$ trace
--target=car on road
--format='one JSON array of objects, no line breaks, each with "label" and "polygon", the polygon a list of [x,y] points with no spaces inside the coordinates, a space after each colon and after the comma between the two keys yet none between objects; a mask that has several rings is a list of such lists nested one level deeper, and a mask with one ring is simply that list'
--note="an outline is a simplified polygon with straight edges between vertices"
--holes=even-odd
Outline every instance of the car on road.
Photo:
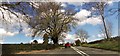
[{"label": "car on road", "polygon": [[68,41],[65,45],[65,48],[70,48],[71,46],[71,45]]}]

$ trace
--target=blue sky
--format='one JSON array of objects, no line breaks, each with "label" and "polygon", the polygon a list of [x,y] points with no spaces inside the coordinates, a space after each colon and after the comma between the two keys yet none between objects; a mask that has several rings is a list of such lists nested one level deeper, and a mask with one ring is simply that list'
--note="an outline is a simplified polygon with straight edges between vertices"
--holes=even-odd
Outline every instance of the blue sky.
[{"label": "blue sky", "polygon": [[[80,3],[76,2],[78,3],[71,2],[73,3],[70,3],[66,2],[68,3],[63,3],[62,6],[66,7],[64,9],[70,8],[76,10],[76,11],[78,14],[76,16],[77,18],[82,17],[83,18],[82,21],[83,19],[82,23],[80,22],[79,22],[77,27],[75,28],[77,29],[71,29],[73,30],[67,33],[67,39],[66,37],[65,41],[74,42],[75,37],[74,34],[75,36],[75,31],[78,29],[83,29],[87,31],[90,37],[87,39],[88,42],[93,41],[100,39],[102,39],[102,37],[98,37],[102,34],[98,31],[100,31],[99,26],[101,23],[100,19],[99,18],[98,20],[99,16],[97,18],[89,19],[90,18],[86,19],[86,17],[87,16],[90,16],[89,14],[93,13],[88,10],[82,8],[84,8],[84,4]],[[2,35],[3,41],[3,43],[11,43],[9,44],[14,43],[21,43],[21,42],[25,43],[29,43],[32,39],[31,37],[26,36],[26,34],[22,32],[20,33],[17,32],[13,34],[13,32],[9,32],[7,33],[8,35],[9,36],[5,35],[7,36]],[[113,30],[112,28],[113,32],[113,36],[117,36],[118,34],[118,17],[116,12],[114,15],[106,17],[106,20],[110,20],[108,21],[112,22],[113,26]],[[116,2],[114,2],[110,4],[109,5],[106,9],[107,10],[109,8],[118,8],[118,3]],[[39,40],[39,42],[42,42],[42,37],[36,37],[35,39]],[[4,29],[0,28],[1,31],[0,32],[1,34],[3,30],[4,31],[8,32]],[[105,11],[106,14],[109,12]],[[84,11],[84,13],[83,15],[80,13],[83,13]],[[86,16],[85,17],[84,15],[85,14]],[[30,13],[32,13],[31,11]]]}]

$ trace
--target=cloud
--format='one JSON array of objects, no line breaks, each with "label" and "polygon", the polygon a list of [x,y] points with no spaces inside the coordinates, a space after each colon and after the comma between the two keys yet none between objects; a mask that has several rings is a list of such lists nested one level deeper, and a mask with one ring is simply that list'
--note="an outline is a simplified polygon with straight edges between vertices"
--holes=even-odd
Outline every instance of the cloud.
[{"label": "cloud", "polygon": [[88,24],[95,25],[103,23],[102,22],[101,17],[99,16],[95,16],[88,18],[88,16],[91,16],[91,11],[90,11],[83,9],[82,10],[74,15],[75,19],[76,18],[80,20],[76,22],[78,22],[78,25],[83,25]]},{"label": "cloud", "polygon": [[104,37],[104,36],[103,32],[102,34],[98,34],[97,37]]},{"label": "cloud", "polygon": [[61,10],[61,12],[65,12],[65,10]]},{"label": "cloud", "polygon": [[5,36],[15,36],[13,35],[18,34],[18,32],[9,32],[2,28],[0,28],[0,35]]},{"label": "cloud", "polygon": [[55,2],[106,2],[110,1],[119,2],[120,0],[55,0]]},{"label": "cloud", "polygon": [[64,39],[65,43],[70,42],[70,43],[74,43],[76,39],[76,36],[78,35],[74,34],[67,34],[66,32],[65,36],[66,34],[66,38]]},{"label": "cloud", "polygon": [[87,39],[87,42],[93,42],[94,41],[104,39],[102,38],[97,37],[97,35],[92,35],[91,37]]},{"label": "cloud", "polygon": [[94,0],[54,0],[57,2],[89,2]]},{"label": "cloud", "polygon": [[0,28],[0,34],[5,34],[6,32],[4,29]]},{"label": "cloud", "polygon": [[102,33],[100,34],[93,35],[90,37],[95,38],[103,38],[104,36],[104,34]]},{"label": "cloud", "polygon": [[25,32],[25,36],[29,37],[32,36],[31,30],[33,30],[27,27],[26,27],[24,28],[23,29],[24,34]]},{"label": "cloud", "polygon": [[93,25],[102,24],[102,19],[101,21],[100,17],[93,17],[89,18],[78,23],[80,25],[90,24]]},{"label": "cloud", "polygon": [[81,6],[85,3],[81,2],[68,2],[68,4],[71,4],[77,6]]},{"label": "cloud", "polygon": [[82,40],[82,39],[77,36],[79,35],[73,34],[67,34],[65,39],[64,39],[66,44],[66,42],[74,43],[76,40],[80,39],[78,40],[85,42],[87,39]]},{"label": "cloud", "polygon": [[[8,22],[14,23],[16,19],[19,19],[16,17],[17,16],[8,11],[1,8],[0,9],[2,12],[0,12],[0,18],[3,18],[3,16],[2,11],[4,13],[4,19]],[[13,12],[17,14],[19,13]]]},{"label": "cloud", "polygon": [[108,1],[107,3],[110,5],[114,4],[113,3],[113,1]]},{"label": "cloud", "polygon": [[81,11],[77,13],[73,16],[76,18],[80,20],[81,21],[86,20],[84,19],[88,19],[86,18],[91,15],[91,12],[87,10],[83,9],[81,10],[79,10]]},{"label": "cloud", "polygon": [[115,37],[119,35],[114,35],[110,37]]},{"label": "cloud", "polygon": [[76,38],[76,34],[67,34],[66,32],[65,36],[66,34],[66,38],[64,39],[70,40],[70,39],[74,40]]},{"label": "cloud", "polygon": [[63,7],[67,7],[67,4],[63,3],[60,5]]}]

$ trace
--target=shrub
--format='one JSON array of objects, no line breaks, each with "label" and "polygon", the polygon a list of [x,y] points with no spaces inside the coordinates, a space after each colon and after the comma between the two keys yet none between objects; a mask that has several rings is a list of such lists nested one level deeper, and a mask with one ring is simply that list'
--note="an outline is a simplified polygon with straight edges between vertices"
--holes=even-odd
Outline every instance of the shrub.
[{"label": "shrub", "polygon": [[76,46],[80,46],[81,43],[79,39],[75,41],[76,45]]}]

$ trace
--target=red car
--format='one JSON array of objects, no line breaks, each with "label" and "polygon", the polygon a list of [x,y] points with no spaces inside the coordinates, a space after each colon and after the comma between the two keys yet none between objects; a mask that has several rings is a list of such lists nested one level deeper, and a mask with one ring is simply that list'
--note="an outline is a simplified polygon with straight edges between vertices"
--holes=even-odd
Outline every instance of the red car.
[{"label": "red car", "polygon": [[65,45],[65,48],[68,48],[69,46],[69,49],[71,45],[68,41]]}]

